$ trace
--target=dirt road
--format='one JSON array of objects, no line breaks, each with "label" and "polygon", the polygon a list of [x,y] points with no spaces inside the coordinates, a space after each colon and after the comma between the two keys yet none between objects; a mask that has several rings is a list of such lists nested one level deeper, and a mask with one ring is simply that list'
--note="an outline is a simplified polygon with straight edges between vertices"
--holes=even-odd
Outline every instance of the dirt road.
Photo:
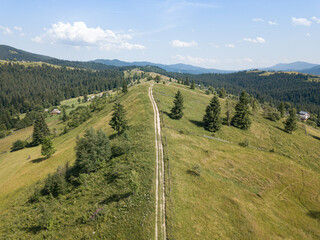
[{"label": "dirt road", "polygon": [[161,137],[161,131],[160,116],[158,108],[153,96],[153,84],[151,84],[149,88],[149,97],[153,107],[154,113],[155,136],[156,156],[156,176],[155,185],[156,183],[155,190],[156,194],[155,199],[155,240],[162,239],[166,239],[166,232],[165,197],[164,171],[164,167],[163,148]]}]

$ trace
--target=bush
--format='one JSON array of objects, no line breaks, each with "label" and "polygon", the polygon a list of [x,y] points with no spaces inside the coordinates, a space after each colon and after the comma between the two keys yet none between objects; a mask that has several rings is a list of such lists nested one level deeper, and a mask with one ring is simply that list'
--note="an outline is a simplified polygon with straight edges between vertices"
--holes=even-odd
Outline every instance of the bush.
[{"label": "bush", "polygon": [[11,152],[16,151],[22,149],[24,149],[26,147],[27,143],[26,141],[18,140],[14,142],[12,147],[11,148]]},{"label": "bush", "polygon": [[189,174],[196,176],[200,176],[201,174],[201,170],[200,165],[196,164],[192,166],[192,168],[187,171]]},{"label": "bush", "polygon": [[67,165],[63,167],[61,166],[59,166],[56,172],[52,175],[50,174],[47,178],[45,182],[45,186],[43,188],[41,192],[42,195],[52,195],[53,197],[57,197],[62,194],[62,195],[66,193],[67,192],[68,184],[66,180],[66,173],[68,169],[68,165]]},{"label": "bush", "polygon": [[77,138],[76,143],[76,160],[75,167],[79,169],[79,172],[83,173],[87,173],[94,172],[106,165],[109,160],[111,156],[111,149],[108,137],[107,137],[106,133],[101,130],[96,131],[92,128],[86,130],[83,138]]},{"label": "bush", "polygon": [[277,121],[281,119],[281,114],[278,110],[267,105],[266,105],[264,109],[264,116],[265,118],[270,120],[273,121]]},{"label": "bush", "polygon": [[249,141],[246,137],[244,140],[244,141],[239,143],[240,146],[244,147],[248,147],[249,145]]}]

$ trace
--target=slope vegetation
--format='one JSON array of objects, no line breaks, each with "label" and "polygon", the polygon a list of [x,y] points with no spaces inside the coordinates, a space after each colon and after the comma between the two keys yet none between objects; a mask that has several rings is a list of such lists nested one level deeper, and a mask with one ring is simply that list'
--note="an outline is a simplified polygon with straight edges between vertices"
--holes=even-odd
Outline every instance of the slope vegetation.
[{"label": "slope vegetation", "polygon": [[[53,144],[57,151],[50,159],[42,159],[40,153],[40,147],[27,148],[16,152],[9,152],[12,144],[16,139],[30,139],[32,128],[27,128],[20,130],[5,138],[0,140],[0,162],[1,166],[0,175],[0,238],[11,239],[94,239],[150,239],[154,234],[154,179],[155,157],[153,115],[152,106],[148,96],[148,84],[143,84],[132,87],[126,95],[114,95],[125,107],[129,124],[129,130],[124,134],[119,136],[110,128],[109,123],[111,116],[112,102],[81,125],[60,136],[54,137]],[[44,181],[48,174],[54,172],[58,167],[67,163],[71,166],[75,159],[75,138],[80,135],[89,127],[102,128],[111,139],[111,145],[118,150],[116,154],[106,168],[81,177],[81,186],[69,189],[68,193],[57,198],[47,197],[35,202],[30,201],[37,189],[43,187]],[[51,130],[56,128],[59,134],[63,126],[56,116],[46,119]],[[76,99],[64,102],[65,105],[76,103]],[[132,192],[132,183],[136,191]]]}]

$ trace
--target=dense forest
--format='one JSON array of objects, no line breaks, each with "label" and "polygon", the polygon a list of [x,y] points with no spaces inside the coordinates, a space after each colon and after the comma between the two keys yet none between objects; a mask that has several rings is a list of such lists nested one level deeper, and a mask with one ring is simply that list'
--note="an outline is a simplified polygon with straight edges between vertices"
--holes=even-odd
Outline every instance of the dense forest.
[{"label": "dense forest", "polygon": [[0,125],[4,124],[7,129],[14,127],[13,118],[21,113],[27,113],[33,110],[36,110],[42,107],[46,107],[58,105],[62,100],[96,92],[100,92],[116,88],[121,86],[121,79],[123,79],[123,72],[117,69],[98,71],[75,69],[69,69],[65,67],[53,67],[45,65],[34,67],[26,67],[20,64],[15,64],[9,63],[0,65]]},{"label": "dense forest", "polygon": [[148,72],[153,71],[173,78],[185,80],[187,77],[190,83],[193,79],[198,84],[202,84],[205,86],[212,86],[215,88],[225,88],[228,93],[239,95],[242,90],[244,90],[255,97],[261,102],[270,102],[271,104],[278,105],[280,101],[289,102],[299,110],[309,111],[318,114],[320,111],[320,83],[319,79],[312,81],[313,76],[304,74],[293,74],[282,72],[245,71],[227,74],[184,74],[167,72],[159,68],[149,66],[147,67],[140,67],[140,69]]}]

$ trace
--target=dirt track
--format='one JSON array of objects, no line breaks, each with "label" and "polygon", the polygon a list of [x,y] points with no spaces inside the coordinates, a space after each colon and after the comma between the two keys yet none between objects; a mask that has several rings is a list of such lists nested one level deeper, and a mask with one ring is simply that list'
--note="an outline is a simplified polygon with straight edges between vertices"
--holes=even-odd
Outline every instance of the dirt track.
[{"label": "dirt track", "polygon": [[163,151],[163,147],[161,137],[161,131],[160,116],[158,108],[153,96],[152,88],[154,87],[152,83],[149,88],[149,97],[153,107],[154,113],[155,136],[156,156],[156,176],[155,185],[156,183],[155,189],[156,193],[155,200],[155,239],[166,239],[166,223],[165,216],[166,218],[165,211],[165,195],[164,172],[164,166]]}]

